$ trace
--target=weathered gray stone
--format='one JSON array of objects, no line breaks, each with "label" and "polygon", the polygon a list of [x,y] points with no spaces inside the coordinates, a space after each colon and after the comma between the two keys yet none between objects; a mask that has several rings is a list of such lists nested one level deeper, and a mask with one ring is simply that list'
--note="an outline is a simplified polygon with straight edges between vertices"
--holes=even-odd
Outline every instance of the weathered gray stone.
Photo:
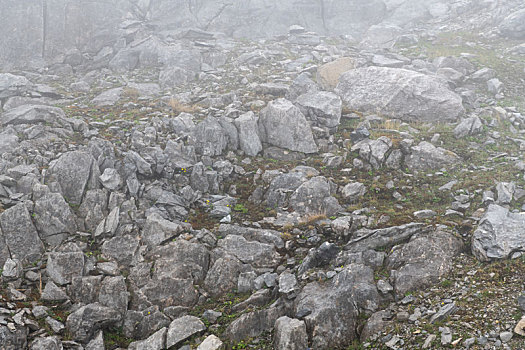
[{"label": "weathered gray stone", "polygon": [[411,240],[406,244],[394,247],[391,254],[387,257],[386,264],[387,268],[391,270],[391,276],[394,283],[394,290],[397,297],[401,298],[408,292],[415,290],[420,290],[439,282],[440,278],[445,275],[451,270],[453,258],[463,250],[463,244],[461,240],[457,238],[452,234],[444,231],[439,230],[437,231],[413,236]]},{"label": "weathered gray stone", "polygon": [[304,321],[283,316],[278,319],[275,324],[275,328],[274,345],[276,350],[303,350],[308,348],[308,338]]},{"label": "weathered gray stone", "polygon": [[52,281],[48,281],[50,282],[47,282],[41,296],[41,300],[45,301],[58,302],[62,302],[68,300],[69,298],[65,292]]},{"label": "weathered gray stone", "polygon": [[86,345],[85,350],[105,350],[104,340],[103,333],[102,331],[99,331],[95,337]]},{"label": "weathered gray stone", "polygon": [[244,265],[236,258],[232,256],[224,256],[224,257],[217,259],[208,272],[204,281],[204,286],[210,295],[214,297],[219,297],[225,295],[225,294],[234,290],[238,287],[239,278],[240,274],[245,273],[250,269],[248,265]]},{"label": "weathered gray stone", "polygon": [[239,144],[240,148],[246,155],[251,156],[255,156],[262,151],[262,145],[259,138],[257,125],[258,119],[253,112],[248,112],[235,119],[234,124],[238,130]]},{"label": "weathered gray stone", "polygon": [[4,349],[9,350],[14,350],[25,349],[27,348],[27,344],[28,328],[21,326],[15,326],[14,329],[9,329],[9,326],[0,325],[0,343]]},{"label": "weathered gray stone", "polygon": [[367,190],[366,186],[363,184],[358,182],[355,182],[345,185],[341,191],[341,193],[345,199],[351,201],[349,202],[354,202],[356,201],[366,194]]},{"label": "weathered gray stone", "polygon": [[220,123],[213,117],[208,117],[196,126],[194,131],[195,139],[195,149],[197,153],[206,156],[216,156],[221,155],[226,148],[227,144],[227,136]]},{"label": "weathered gray stone", "polygon": [[261,135],[261,139],[265,142],[275,146],[288,149],[292,151],[307,153],[314,153],[318,151],[317,145],[315,143],[311,129],[305,117],[298,108],[289,101],[281,98],[271,102],[260,112],[259,127]]},{"label": "weathered gray stone", "polygon": [[151,247],[157,246],[177,236],[183,232],[184,228],[181,224],[163,219],[158,213],[153,213],[147,216],[143,231],[143,239],[146,244]]},{"label": "weathered gray stone", "polygon": [[458,124],[454,130],[454,136],[457,138],[461,138],[466,136],[473,135],[477,134],[481,132],[483,128],[480,118],[475,116],[468,118],[464,119]]},{"label": "weathered gray stone", "polygon": [[460,160],[459,156],[452,152],[444,149],[440,147],[436,147],[430,143],[422,140],[418,145],[411,148],[412,153],[405,158],[405,164],[408,169],[413,170],[421,170],[438,169],[457,164]]},{"label": "weathered gray stone", "polygon": [[84,343],[91,339],[96,332],[104,327],[113,326],[123,318],[120,313],[114,309],[103,306],[97,303],[93,303],[82,307],[69,315],[66,324],[67,329],[71,332],[73,339]]},{"label": "weathered gray stone", "polygon": [[495,259],[506,259],[511,257],[513,253],[525,251],[525,240],[522,233],[525,226],[525,213],[511,213],[508,209],[495,204],[491,204],[479,224],[472,237],[472,251],[475,257],[481,261],[489,261]]},{"label": "weathered gray stone", "polygon": [[62,109],[56,107],[41,105],[24,105],[11,109],[0,116],[0,124],[5,125],[38,124],[48,124],[53,126],[71,129],[69,122],[68,122]]},{"label": "weathered gray stone", "polygon": [[329,128],[333,130],[339,125],[341,116],[342,104],[340,97],[333,93],[322,91],[316,92],[309,92],[298,97],[295,103],[308,120],[312,121],[313,125]]},{"label": "weathered gray stone", "polygon": [[30,349],[33,350],[62,350],[63,348],[62,343],[58,337],[54,336],[50,336],[48,337],[42,338],[38,338],[31,344]]},{"label": "weathered gray stone", "polygon": [[84,253],[73,243],[68,243],[55,252],[51,252],[48,257],[46,272],[53,281],[59,285],[63,285],[71,283],[72,278],[76,276],[82,276],[84,271]]},{"label": "weathered gray stone", "polygon": [[158,278],[153,279],[144,286],[141,290],[144,295],[151,303],[163,308],[171,306],[184,306],[191,307],[197,302],[198,294],[194,287],[191,279],[185,279],[175,278],[168,276],[163,276]]},{"label": "weathered gray stone", "polygon": [[34,210],[34,216],[35,224],[40,234],[40,236],[46,244],[53,246],[57,246],[69,236],[75,233],[77,228],[74,215],[72,212],[70,207],[59,193],[50,193],[36,200]]},{"label": "weathered gray stone", "polygon": [[230,235],[218,241],[218,247],[222,248],[225,252],[238,258],[242,263],[251,264],[256,267],[276,267],[280,260],[280,255],[275,250],[273,245],[252,241],[247,241],[244,237],[236,235]]},{"label": "weathered gray stone", "polygon": [[[28,210],[25,204],[21,203],[4,211],[0,216],[0,225],[1,229],[0,234],[0,245],[5,244],[9,251],[11,257],[18,259],[23,262],[31,263],[37,261],[41,257],[44,247],[33,224]],[[4,248],[0,246],[0,250]]]},{"label": "weathered gray stone", "polygon": [[126,312],[128,305],[128,293],[126,283],[123,276],[119,276],[111,277],[107,276],[102,282],[99,292],[98,300],[101,305],[109,307],[118,311],[123,314]]},{"label": "weathered gray stone", "polygon": [[206,330],[206,326],[204,324],[199,318],[192,316],[184,316],[174,320],[170,325],[167,332],[166,341],[166,347],[169,348],[173,346],[177,345],[194,335],[198,334]]},{"label": "weathered gray stone", "polygon": [[348,107],[355,110],[378,113],[406,121],[426,121],[430,122],[443,121],[456,121],[464,112],[461,97],[449,90],[446,82],[435,77],[403,69],[379,67],[368,67],[351,70],[342,75],[336,90]]},{"label": "weathered gray stone", "polygon": [[23,266],[21,262],[17,259],[14,259],[8,258],[3,266],[1,277],[6,281],[12,281],[22,277],[23,273]]},{"label": "weathered gray stone", "polygon": [[224,345],[222,341],[216,336],[212,334],[207,337],[197,348],[197,350],[220,350],[224,349]]},{"label": "weathered gray stone", "polygon": [[103,174],[99,176],[99,179],[101,183],[104,187],[105,188],[112,191],[116,190],[121,185],[122,181],[122,180],[117,170],[112,168],[106,168],[103,173]]},{"label": "weathered gray stone", "polygon": [[167,329],[168,328],[164,327],[146,339],[145,340],[133,342],[129,345],[128,350],[159,350],[166,349],[166,339]]},{"label": "weathered gray stone", "polygon": [[108,106],[112,106],[116,104],[120,99],[123,93],[124,88],[123,90],[123,88],[122,87],[114,88],[103,92],[96,96],[91,102],[97,106],[100,107]]},{"label": "weathered gray stone", "polygon": [[521,9],[511,14],[505,18],[502,22],[499,27],[500,32],[504,35],[511,38],[520,39],[525,39],[525,9]]},{"label": "weathered gray stone", "polygon": [[351,151],[359,151],[360,158],[370,164],[373,168],[378,169],[382,167],[386,159],[388,152],[392,147],[392,140],[386,136],[382,136],[375,140],[365,139],[352,146]]},{"label": "weathered gray stone", "polygon": [[299,186],[290,197],[289,204],[294,210],[301,214],[323,214],[329,216],[333,215],[342,209],[336,198],[331,196],[332,192],[332,187],[329,181],[324,176],[318,176],[310,179]]},{"label": "weathered gray stone", "polygon": [[87,153],[79,151],[73,151],[66,153],[59,157],[57,161],[49,168],[49,176],[47,180],[48,184],[53,181],[58,182],[62,194],[67,203],[75,205],[80,205],[83,197],[86,190],[91,189],[96,189],[98,186],[98,181],[99,171],[93,156]]},{"label": "weathered gray stone", "polygon": [[22,76],[19,76],[8,73],[2,73],[0,76],[0,99],[3,99],[14,96],[20,96],[26,92],[32,87],[32,83],[26,78]]}]

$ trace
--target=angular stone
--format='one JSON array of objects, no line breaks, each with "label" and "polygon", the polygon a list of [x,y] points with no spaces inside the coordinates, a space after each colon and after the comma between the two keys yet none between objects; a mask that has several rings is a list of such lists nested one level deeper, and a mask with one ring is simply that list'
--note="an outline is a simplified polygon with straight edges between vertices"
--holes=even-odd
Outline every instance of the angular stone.
[{"label": "angular stone", "polygon": [[220,350],[224,349],[224,345],[222,341],[216,336],[212,334],[207,337],[197,348],[197,350]]},{"label": "angular stone", "polygon": [[324,91],[319,91],[317,92],[310,92],[298,97],[295,103],[308,120],[312,121],[314,125],[334,129],[339,125],[341,116],[342,106],[342,102],[339,96],[333,93]]},{"label": "angular stone", "polygon": [[260,113],[259,128],[262,140],[265,142],[275,146],[288,149],[292,151],[307,153],[316,153],[318,149],[315,143],[311,129],[305,117],[298,108],[289,101],[282,98],[270,102]]},{"label": "angular stone", "polygon": [[106,168],[103,173],[103,174],[99,176],[99,179],[101,183],[104,187],[105,188],[112,191],[116,190],[121,184],[122,180],[117,170],[112,168]]},{"label": "angular stone", "polygon": [[72,278],[78,276],[82,276],[84,271],[84,253],[73,243],[69,243],[65,246],[60,248],[60,250],[55,252],[51,252],[48,257],[46,271],[50,278],[59,285],[63,285],[71,283]]},{"label": "angular stone", "polygon": [[230,235],[218,241],[218,247],[222,248],[225,252],[238,258],[242,262],[246,264],[251,264],[257,267],[276,267],[280,260],[280,255],[277,253],[272,245],[253,241],[247,241],[244,237],[236,235]]},{"label": "angular stone", "polygon": [[122,317],[120,313],[114,309],[103,306],[97,303],[93,303],[82,307],[69,315],[66,324],[67,329],[71,332],[73,339],[82,342],[86,342],[93,337],[94,334],[99,330],[109,326],[114,326],[120,321]]},{"label": "angular stone", "polygon": [[308,337],[304,321],[283,316],[278,319],[275,324],[275,328],[274,345],[276,350],[303,350],[308,348]]},{"label": "angular stone", "polygon": [[253,112],[249,112],[242,115],[233,122],[236,127],[238,132],[239,142],[240,149],[248,156],[255,156],[262,151],[262,145],[258,133],[258,126],[257,128],[258,119]]},{"label": "angular stone", "polygon": [[143,239],[146,244],[150,247],[154,247],[159,245],[169,240],[174,238],[184,231],[184,227],[178,223],[177,223],[163,219],[159,214],[155,213],[148,215],[143,231]]},{"label": "angular stone", "polygon": [[211,296],[215,297],[219,297],[238,288],[239,276],[244,273],[249,269],[249,265],[244,265],[236,258],[232,256],[224,256],[224,257],[217,259],[208,272],[204,281],[204,286]]},{"label": "angular stone", "polygon": [[206,330],[206,326],[204,324],[199,318],[192,316],[184,316],[174,320],[170,325],[167,332],[166,341],[166,347],[169,348],[179,344],[185,340],[189,338]]},{"label": "angular stone", "polygon": [[195,149],[197,153],[206,156],[219,156],[226,148],[228,140],[226,134],[221,125],[214,117],[208,117],[196,126],[194,131],[195,139]]},{"label": "angular stone", "polygon": [[0,124],[5,126],[8,125],[37,124],[48,124],[53,126],[71,129],[70,125],[66,118],[64,111],[61,108],[42,105],[24,105],[11,109],[0,116]]},{"label": "angular stone", "polygon": [[460,158],[454,153],[440,147],[436,147],[430,143],[422,140],[417,146],[412,147],[412,152],[409,156],[405,157],[405,165],[411,170],[421,170],[438,169],[456,164],[460,161]]},{"label": "angular stone", "polygon": [[525,213],[511,213],[508,209],[495,204],[491,204],[480,222],[472,237],[472,252],[477,259],[481,261],[489,261],[495,259],[508,259],[515,252],[525,251],[525,237],[523,237],[523,227],[525,227]]},{"label": "angular stone", "polygon": [[166,349],[166,339],[167,329],[168,328],[164,327],[146,339],[145,340],[133,342],[129,345],[128,350],[159,350]]},{"label": "angular stone", "polygon": [[75,233],[77,229],[74,215],[72,212],[70,207],[59,193],[50,193],[40,198],[35,202],[34,213],[35,224],[40,234],[40,236],[46,244],[53,246],[57,246],[69,236]]},{"label": "angular stone", "polygon": [[42,338],[38,338],[31,344],[30,349],[31,350],[63,350],[63,348],[62,343],[58,337],[54,336],[50,336],[48,337]]},{"label": "angular stone", "polygon": [[356,68],[356,63],[353,58],[347,57],[343,57],[331,62],[325,64],[321,66],[317,69],[317,73],[316,77],[317,81],[323,89],[328,90],[333,90],[337,85],[342,74],[352,69]]},{"label": "angular stone", "polygon": [[28,210],[25,204],[21,203],[4,211],[0,216],[0,236],[0,250],[2,250],[1,244],[5,243],[8,248],[12,258],[16,258],[23,262],[31,263],[36,261],[40,258],[44,248],[39,236],[33,224]]},{"label": "angular stone", "polygon": [[475,116],[468,118],[464,119],[458,124],[454,130],[454,136],[457,138],[462,138],[466,136],[480,133],[483,129],[483,126],[479,117]]},{"label": "angular stone", "polygon": [[47,182],[57,181],[60,186],[61,192],[64,198],[69,204],[80,205],[84,194],[87,189],[97,189],[97,179],[99,171],[93,156],[87,153],[79,151],[73,151],[66,153],[59,157],[57,161],[50,167]]},{"label": "angular stone", "polygon": [[363,184],[358,182],[354,182],[346,185],[344,187],[341,192],[341,193],[345,199],[351,202],[354,202],[366,194],[367,190],[366,186]]}]

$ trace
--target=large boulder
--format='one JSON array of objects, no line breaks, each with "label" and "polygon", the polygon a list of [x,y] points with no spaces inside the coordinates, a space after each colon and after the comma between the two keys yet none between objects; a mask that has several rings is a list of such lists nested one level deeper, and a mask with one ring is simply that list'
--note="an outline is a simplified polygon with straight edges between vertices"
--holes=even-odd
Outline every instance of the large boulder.
[{"label": "large boulder", "polygon": [[472,239],[472,251],[476,258],[482,261],[488,261],[498,259],[504,259],[512,257],[514,253],[525,252],[525,238],[523,234],[523,229],[525,226],[525,213],[512,213],[508,209],[493,203],[489,207],[474,233]]},{"label": "large boulder", "polygon": [[73,339],[84,343],[91,339],[98,330],[111,326],[115,326],[122,318],[121,314],[115,310],[111,308],[103,306],[97,303],[94,303],[83,306],[71,314],[67,319],[66,326],[73,338]]},{"label": "large boulder", "polygon": [[309,153],[314,153],[318,151],[317,145],[315,143],[311,129],[303,113],[288,100],[281,98],[271,102],[260,112],[259,128],[263,141],[272,145],[298,152]]},{"label": "large boulder", "polygon": [[95,189],[99,187],[98,180],[100,173],[96,162],[92,155],[81,151],[72,151],[62,155],[49,169],[48,183],[56,181],[64,198],[69,204],[76,205],[80,205],[82,201],[85,191],[89,189]]},{"label": "large boulder", "polygon": [[505,18],[502,22],[499,27],[500,32],[504,35],[511,38],[516,39],[525,39],[525,9],[521,9],[511,14]]},{"label": "large boulder", "polygon": [[70,207],[59,193],[50,193],[40,198],[35,202],[34,213],[35,224],[44,242],[53,246],[57,246],[70,235],[75,233],[77,228],[74,215],[72,212]]},{"label": "large boulder", "polygon": [[62,109],[56,107],[41,105],[22,105],[12,109],[2,115],[1,114],[0,124],[5,125],[38,124],[48,124],[56,127],[71,128]]},{"label": "large boulder", "polygon": [[262,145],[259,138],[257,125],[258,119],[253,112],[248,112],[235,119],[234,124],[237,128],[239,141],[239,145],[241,149],[246,155],[251,156],[255,156],[262,151]]},{"label": "large boulder", "polygon": [[[11,257],[18,259],[26,263],[31,263],[36,261],[40,258],[44,248],[37,231],[32,221],[31,216],[25,204],[21,203],[4,211],[0,216],[0,260],[2,260],[3,254],[2,253],[7,248]],[[4,261],[0,261],[3,267]]]},{"label": "large boulder", "polygon": [[226,149],[228,141],[227,135],[221,125],[216,118],[210,116],[197,125],[194,131],[195,141],[195,148],[196,152],[205,156],[219,156]]},{"label": "large boulder", "polygon": [[335,185],[332,186],[330,182],[323,176],[318,176],[310,179],[299,186],[292,195],[289,201],[289,205],[300,214],[310,214],[314,215],[319,214],[323,214],[328,216],[332,216],[342,209],[339,204],[336,198],[332,196],[335,189]]},{"label": "large boulder", "polygon": [[316,92],[309,92],[298,97],[296,101],[296,104],[308,120],[312,121],[314,125],[334,129],[339,125],[342,111],[342,102],[339,96],[333,93],[324,91],[318,91]]},{"label": "large boulder", "polygon": [[350,109],[371,113],[376,113],[407,121],[441,122],[454,121],[464,114],[461,97],[449,89],[446,82],[440,78],[404,69],[380,67],[368,67],[350,70],[342,75],[336,91]]},{"label": "large boulder", "polygon": [[409,242],[403,245],[395,246],[386,261],[386,266],[391,272],[391,279],[394,284],[394,290],[397,297],[402,298],[408,292],[415,290],[421,290],[428,287],[436,283],[451,270],[452,266],[453,258],[459,254],[463,248],[463,244],[461,240],[450,233],[439,230],[436,231],[413,236]]},{"label": "large boulder", "polygon": [[2,73],[0,76],[0,99],[5,99],[9,97],[15,96],[19,96],[28,91],[32,87],[32,83],[26,78],[22,76],[19,76],[8,73]]}]

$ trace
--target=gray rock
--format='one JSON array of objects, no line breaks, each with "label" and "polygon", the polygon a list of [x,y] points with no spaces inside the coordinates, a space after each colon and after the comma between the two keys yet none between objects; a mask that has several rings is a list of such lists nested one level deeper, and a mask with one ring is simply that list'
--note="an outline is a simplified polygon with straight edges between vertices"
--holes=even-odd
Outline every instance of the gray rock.
[{"label": "gray rock", "polygon": [[21,262],[17,259],[14,259],[8,258],[3,266],[1,277],[6,281],[13,281],[18,279],[22,277],[23,275],[23,266]]},{"label": "gray rock", "polygon": [[442,121],[454,121],[464,113],[461,97],[449,90],[445,81],[432,76],[402,69],[378,67],[368,67],[350,70],[342,75],[336,91],[350,109],[379,113],[406,121],[427,121],[431,122]]},{"label": "gray rock", "polygon": [[109,307],[118,311],[123,314],[126,312],[128,305],[128,293],[126,283],[124,277],[120,276],[111,277],[107,276],[102,282],[99,292],[98,300],[101,305]]},{"label": "gray rock", "polygon": [[86,342],[93,337],[94,334],[99,330],[109,326],[115,326],[121,319],[121,314],[116,310],[101,305],[97,303],[93,303],[82,307],[70,314],[66,322],[66,328],[70,331],[73,338],[81,342]]},{"label": "gray rock", "polygon": [[85,191],[98,188],[98,181],[99,171],[93,156],[87,153],[79,151],[72,152],[68,152],[59,157],[57,161],[49,168],[49,175],[46,183],[55,181],[59,184],[61,192],[64,198],[69,204],[80,205],[82,201]]},{"label": "gray rock", "polygon": [[411,170],[421,170],[438,169],[456,164],[460,161],[459,156],[452,152],[444,149],[440,147],[436,147],[430,143],[422,140],[418,145],[411,148],[412,152],[409,156],[405,157],[405,165]]},{"label": "gray rock", "polygon": [[174,320],[170,325],[167,332],[166,341],[166,347],[169,348],[173,346],[177,345],[194,335],[199,334],[206,330],[206,327],[202,321],[196,317],[192,316],[184,316]]},{"label": "gray rock", "polygon": [[340,97],[333,93],[322,91],[316,92],[309,92],[298,97],[295,103],[308,120],[317,126],[326,127],[333,130],[339,125],[341,116],[342,104]]},{"label": "gray rock", "polygon": [[41,300],[46,301],[56,302],[60,302],[68,300],[69,298],[65,292],[60,288],[52,281],[48,281],[43,291],[41,296]]},{"label": "gray rock", "polygon": [[234,235],[230,235],[218,241],[218,247],[223,249],[228,254],[234,256],[242,262],[246,264],[251,264],[256,267],[275,267],[279,264],[280,256],[275,250],[274,246],[269,244],[253,241],[249,241],[242,236]]},{"label": "gray rock", "polygon": [[159,84],[164,88],[171,89],[195,80],[195,73],[179,67],[169,67],[159,72]]},{"label": "gray rock", "polygon": [[278,319],[275,324],[274,346],[276,350],[303,350],[308,348],[308,337],[304,321],[283,316]]},{"label": "gray rock", "polygon": [[303,215],[306,214],[323,214],[329,216],[336,214],[341,208],[337,200],[331,196],[333,190],[329,181],[324,176],[316,176],[303,183],[294,191],[289,200],[289,204],[294,210]]},{"label": "gray rock", "polygon": [[253,112],[249,112],[242,115],[233,122],[236,127],[238,132],[239,142],[240,149],[248,156],[255,156],[262,151],[262,145],[259,138],[257,125],[258,119]]},{"label": "gray rock", "polygon": [[287,272],[283,272],[279,277],[278,283],[279,285],[279,292],[286,295],[293,296],[296,291],[298,287],[298,283],[296,278],[294,274]]},{"label": "gray rock", "polygon": [[497,197],[496,204],[503,205],[510,204],[513,198],[514,194],[516,190],[516,185],[512,182],[508,183],[504,182],[499,182],[496,186]]},{"label": "gray rock", "polygon": [[278,301],[265,309],[245,313],[231,323],[227,328],[224,334],[232,342],[237,343],[243,340],[256,337],[260,335],[264,332],[268,332],[272,330],[278,317],[284,316],[287,312],[286,306]]},{"label": "gray rock", "polygon": [[31,89],[33,84],[26,78],[22,76],[19,76],[8,73],[0,73],[0,99],[5,99],[14,96],[19,96]]},{"label": "gray rock", "polygon": [[46,271],[50,278],[58,285],[63,285],[71,283],[72,278],[78,276],[82,276],[84,271],[84,253],[73,243],[69,243],[55,252],[51,252],[48,257]]},{"label": "gray rock", "polygon": [[316,153],[318,149],[315,143],[311,129],[305,117],[298,108],[289,101],[281,98],[271,102],[260,112],[259,127],[261,135],[261,139],[265,142],[275,146],[288,149],[292,151],[307,153]]},{"label": "gray rock", "polygon": [[166,339],[167,329],[168,328],[164,327],[146,339],[141,341],[137,341],[133,342],[129,345],[128,350],[157,350],[166,349]]},{"label": "gray rock", "polygon": [[151,335],[156,331],[169,326],[171,319],[159,310],[158,306],[153,306],[141,311],[128,310],[124,319],[123,330],[125,337],[133,337],[137,339],[144,339]]},{"label": "gray rock", "polygon": [[404,242],[414,235],[424,233],[430,231],[423,224],[415,223],[410,223],[404,225],[375,230],[363,229],[359,230],[354,233],[355,238],[346,245],[344,249],[353,252],[359,252],[369,250],[374,250],[378,248],[395,245]]},{"label": "gray rock", "polygon": [[437,214],[435,211],[426,209],[428,210],[420,210],[413,213],[414,216],[419,219],[426,219],[435,217]]},{"label": "gray rock", "polygon": [[207,337],[206,338],[197,348],[197,350],[220,350],[224,349],[224,345],[222,341],[216,336],[212,334]]},{"label": "gray rock", "polygon": [[105,350],[104,340],[103,333],[102,331],[99,331],[95,337],[86,345],[85,350]]},{"label": "gray rock", "polygon": [[362,265],[351,264],[346,266],[340,273],[328,282],[323,283],[317,282],[310,283],[306,285],[296,299],[295,314],[305,314],[304,319],[312,348],[319,349],[330,349],[349,345],[356,337],[355,329],[358,312],[357,307],[376,308],[381,298],[378,293],[373,279],[373,270]]},{"label": "gray rock", "polygon": [[367,190],[366,186],[363,184],[358,182],[354,182],[346,185],[345,185],[341,191],[342,196],[347,200],[351,202],[355,202],[359,199],[366,194]]},{"label": "gray rock", "polygon": [[[7,247],[11,257],[20,261],[30,263],[37,261],[41,257],[44,247],[33,224],[28,210],[25,204],[21,203],[4,211],[0,216],[0,253]],[[3,266],[6,261],[0,261]]]},{"label": "gray rock", "polygon": [[153,304],[163,308],[171,306],[183,306],[192,307],[197,301],[198,297],[198,293],[195,289],[192,280],[188,279],[175,278],[166,275],[150,280],[141,290],[147,300]]},{"label": "gray rock", "polygon": [[75,233],[77,229],[74,215],[72,212],[70,207],[59,193],[49,193],[36,200],[34,208],[34,220],[41,237],[45,243],[51,246],[57,246],[69,236]]},{"label": "gray rock", "polygon": [[495,78],[488,80],[487,83],[487,89],[491,94],[496,95],[502,92],[503,90],[503,84],[499,79]]},{"label": "gray rock", "polygon": [[502,342],[505,343],[509,342],[512,338],[513,337],[513,333],[508,331],[504,331],[506,332],[501,332],[499,336]]},{"label": "gray rock", "polygon": [[137,237],[128,235],[118,236],[105,241],[102,245],[101,250],[104,256],[114,259],[120,264],[125,265],[129,265],[137,250],[139,245],[139,240]]},{"label": "gray rock", "polygon": [[502,22],[499,27],[500,32],[504,35],[511,38],[520,39],[525,39],[525,9],[521,9],[511,14],[505,18]]},{"label": "gray rock", "polygon": [[522,234],[522,228],[525,227],[525,213],[511,213],[508,209],[495,204],[491,204],[479,224],[472,237],[472,251],[475,257],[481,261],[489,261],[495,259],[505,259],[510,258],[512,254],[516,252],[525,251],[525,240]]},{"label": "gray rock", "polygon": [[478,134],[483,130],[483,126],[479,117],[475,116],[468,118],[464,119],[458,124],[454,130],[454,136],[457,138],[462,138],[466,136]]},{"label": "gray rock", "polygon": [[319,90],[319,88],[315,82],[311,79],[309,73],[300,73],[294,80],[289,88],[288,92],[285,98],[291,101],[295,101],[299,96],[309,92],[314,92]]},{"label": "gray rock", "polygon": [[298,270],[298,274],[300,275],[304,273],[309,269],[325,265],[335,258],[339,252],[339,249],[336,244],[327,242],[325,242],[317,248],[312,248],[308,253],[308,254],[303,261]]},{"label": "gray rock", "polygon": [[46,324],[50,327],[53,332],[57,334],[61,333],[65,328],[64,324],[57,320],[49,316],[45,318],[45,320]]},{"label": "gray rock", "polygon": [[410,241],[406,244],[394,247],[391,254],[387,257],[386,264],[387,268],[391,270],[391,277],[394,284],[395,293],[398,298],[402,298],[407,292],[424,289],[437,282],[451,270],[453,258],[463,250],[463,246],[462,241],[450,233],[438,230],[434,232],[420,234],[412,237]]},{"label": "gray rock", "polygon": [[375,140],[365,139],[352,146],[351,151],[358,151],[360,158],[370,164],[373,168],[378,169],[382,167],[386,159],[388,152],[392,147],[392,141],[389,137],[382,136]]},{"label": "gray rock", "polygon": [[106,168],[103,173],[103,174],[99,176],[99,179],[104,188],[109,189],[107,190],[113,191],[119,188],[122,183],[122,180],[117,170],[112,168]]},{"label": "gray rock", "polygon": [[206,156],[216,156],[221,155],[226,148],[228,139],[226,134],[221,125],[215,118],[210,116],[197,125],[194,130],[195,142],[195,149],[197,153]]},{"label": "gray rock", "polygon": [[66,118],[65,114],[61,108],[42,105],[24,105],[11,109],[0,116],[0,124],[5,125],[40,124],[48,124],[53,126],[71,129],[70,125]]},{"label": "gray rock", "polygon": [[450,304],[446,304],[439,309],[435,314],[431,316],[430,321],[432,323],[441,322],[447,318],[448,316],[452,315],[458,311],[459,307],[454,303],[448,303]]},{"label": "gray rock", "polygon": [[[243,265],[238,259],[232,256],[224,256],[224,257],[217,259],[208,272],[204,281],[204,287],[212,297],[219,297],[225,295],[225,294],[234,290],[238,287],[239,282],[239,276],[243,273],[247,273],[248,267]],[[251,292],[251,285],[249,290]]]},{"label": "gray rock", "polygon": [[153,213],[147,216],[143,231],[142,237],[144,242],[150,247],[154,247],[159,245],[177,236],[184,231],[184,227],[179,223],[174,222],[166,220],[156,213]]},{"label": "gray rock", "polygon": [[31,344],[30,349],[33,350],[63,350],[63,348],[62,343],[58,337],[54,336],[47,336],[49,337],[42,338],[38,338]]},{"label": "gray rock", "polygon": [[98,107],[111,106],[115,105],[120,99],[123,93],[124,88],[123,90],[123,88],[122,87],[114,88],[103,92],[96,96],[91,102]]},{"label": "gray rock", "polygon": [[25,349],[27,348],[27,344],[28,328],[20,326],[14,326],[11,330],[8,326],[0,325],[0,344],[7,350],[14,350]]}]

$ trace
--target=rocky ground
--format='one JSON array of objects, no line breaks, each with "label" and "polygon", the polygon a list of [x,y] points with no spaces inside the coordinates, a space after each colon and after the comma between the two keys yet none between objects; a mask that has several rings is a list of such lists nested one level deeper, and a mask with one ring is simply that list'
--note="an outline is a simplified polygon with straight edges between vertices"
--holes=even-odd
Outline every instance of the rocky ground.
[{"label": "rocky ground", "polygon": [[122,48],[118,53],[102,52],[88,59],[75,50],[64,56],[63,61],[42,69],[0,72],[0,267],[0,349],[307,349],[525,349],[524,291],[525,251],[525,61],[522,31],[519,37],[521,9],[495,29],[479,32],[426,29],[398,35],[388,49],[379,47],[366,38],[359,44],[349,37],[325,37],[292,25],[288,34],[264,40],[239,40],[203,30],[187,30],[174,36],[153,33]]}]

